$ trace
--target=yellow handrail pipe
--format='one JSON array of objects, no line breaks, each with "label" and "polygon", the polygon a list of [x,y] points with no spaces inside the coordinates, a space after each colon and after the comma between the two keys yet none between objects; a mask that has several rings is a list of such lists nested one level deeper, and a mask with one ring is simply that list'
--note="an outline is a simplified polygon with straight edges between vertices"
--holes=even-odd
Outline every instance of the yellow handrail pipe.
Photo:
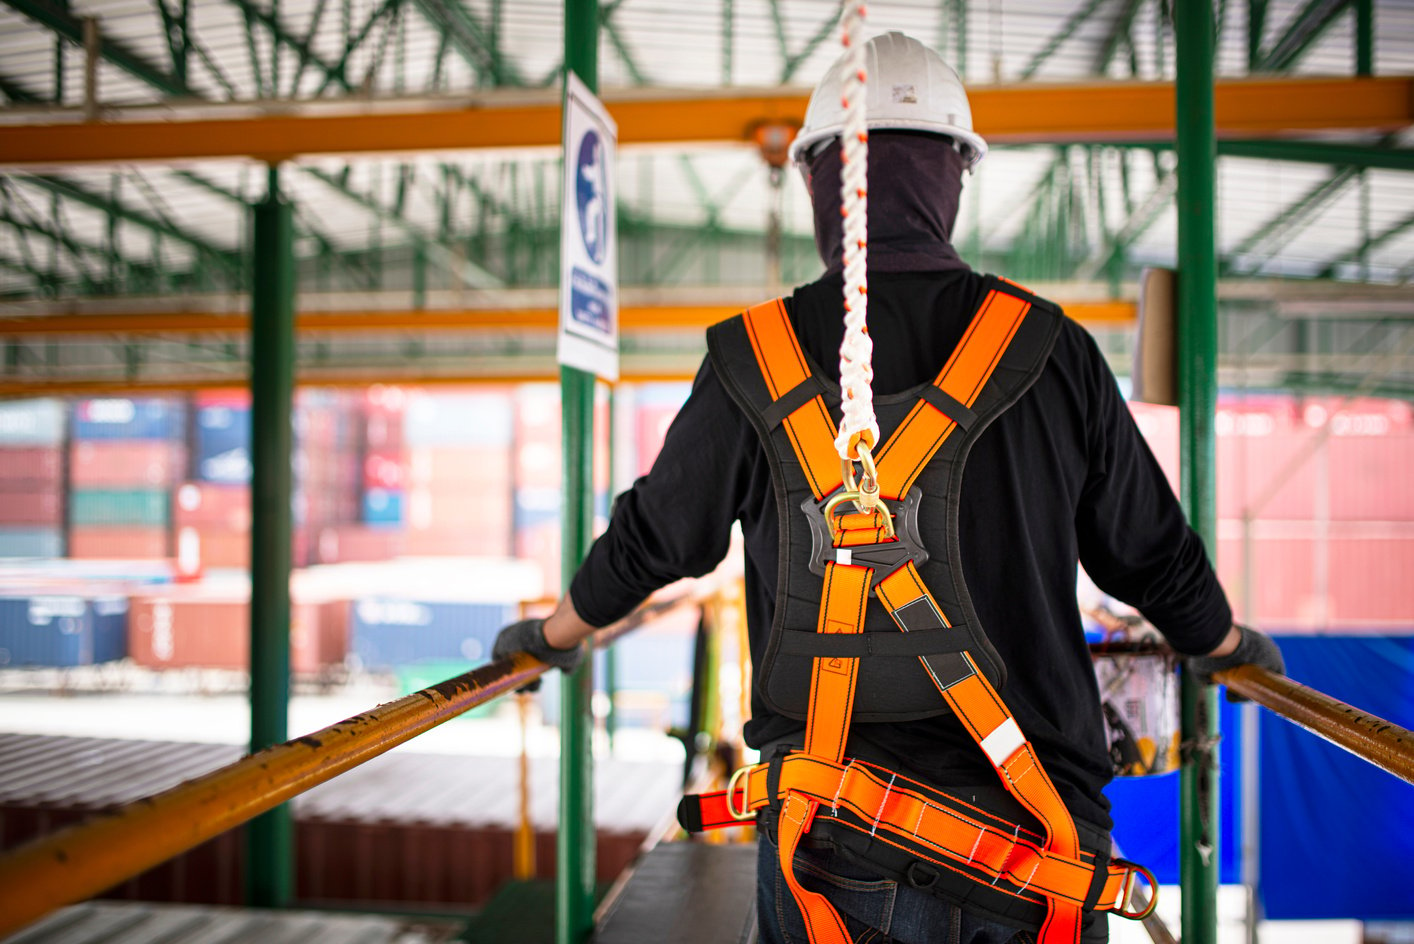
[{"label": "yellow handrail pipe", "polygon": [[[466,711],[526,685],[547,671],[547,665],[522,652],[499,660],[299,738],[266,749],[203,776],[35,840],[0,856],[0,939],[61,906],[90,898],[369,760]],[[602,648],[659,613],[694,601],[688,593],[643,606],[625,619],[594,634],[594,646]]]},{"label": "yellow handrail pipe", "polygon": [[1414,783],[1414,732],[1258,666],[1247,664],[1214,674],[1214,681],[1224,684],[1232,691],[1262,705],[1284,718],[1410,783]]},{"label": "yellow handrail pipe", "polygon": [[230,829],[478,705],[525,685],[548,670],[544,663],[518,652],[511,659],[495,662],[342,721],[317,732],[266,749],[206,775],[28,843],[0,857],[0,939],[59,907],[86,899]]}]

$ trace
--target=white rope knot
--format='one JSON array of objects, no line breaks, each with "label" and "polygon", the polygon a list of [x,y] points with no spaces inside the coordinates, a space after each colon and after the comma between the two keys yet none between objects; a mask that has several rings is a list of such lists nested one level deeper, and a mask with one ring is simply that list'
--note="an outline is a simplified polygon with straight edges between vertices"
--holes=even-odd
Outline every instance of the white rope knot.
[{"label": "white rope knot", "polygon": [[840,354],[840,378],[843,416],[835,446],[843,460],[859,459],[858,445],[862,442],[871,449],[880,439],[872,398],[872,341],[867,332],[867,192],[866,61],[861,37],[865,10],[862,0],[850,0],[843,14],[843,43],[846,49],[846,63],[842,89],[845,117],[842,134],[841,196],[842,200],[845,329]]}]

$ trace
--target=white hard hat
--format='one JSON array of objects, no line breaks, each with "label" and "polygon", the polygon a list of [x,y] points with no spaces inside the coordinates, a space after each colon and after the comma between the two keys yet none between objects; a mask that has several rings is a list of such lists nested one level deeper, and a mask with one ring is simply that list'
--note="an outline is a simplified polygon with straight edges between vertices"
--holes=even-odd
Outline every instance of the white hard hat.
[{"label": "white hard hat", "polygon": [[[889,129],[922,131],[948,136],[963,145],[969,170],[987,154],[986,141],[972,130],[971,110],[959,76],[935,51],[900,32],[889,32],[870,39],[865,45],[866,91],[866,127],[872,130]],[[797,163],[806,160],[815,144],[841,134],[845,122],[841,82],[847,61],[843,57],[830,68],[812,93],[803,125],[790,147],[789,158]]]}]

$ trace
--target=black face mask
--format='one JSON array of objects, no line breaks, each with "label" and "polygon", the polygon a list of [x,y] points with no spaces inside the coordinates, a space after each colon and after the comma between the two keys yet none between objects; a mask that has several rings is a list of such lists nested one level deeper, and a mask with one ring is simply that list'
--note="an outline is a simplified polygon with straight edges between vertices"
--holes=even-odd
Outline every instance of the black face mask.
[{"label": "black face mask", "polygon": [[[955,251],[951,239],[960,200],[964,159],[948,138],[928,133],[901,131],[870,132],[868,160],[868,268],[877,271],[939,271],[968,268]],[[842,271],[842,227],[840,185],[841,159],[837,141],[822,148],[809,163],[817,249],[830,274]]]}]

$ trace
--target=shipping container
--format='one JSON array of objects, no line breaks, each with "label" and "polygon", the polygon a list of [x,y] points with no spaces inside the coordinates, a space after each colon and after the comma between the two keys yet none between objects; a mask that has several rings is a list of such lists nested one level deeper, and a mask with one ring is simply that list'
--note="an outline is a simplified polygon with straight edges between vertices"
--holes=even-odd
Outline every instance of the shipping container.
[{"label": "shipping container", "polygon": [[68,544],[68,556],[77,559],[122,559],[145,560],[163,559],[171,556],[171,533],[167,528],[106,526],[96,527],[74,527],[70,532]]},{"label": "shipping container", "polygon": [[19,446],[55,447],[61,444],[64,437],[66,406],[62,401],[51,399],[0,402],[0,444],[6,447]]},{"label": "shipping container", "polygon": [[55,446],[12,446],[0,445],[0,490],[6,490],[16,485],[20,488],[58,488],[62,483],[62,449]]},{"label": "shipping container", "polygon": [[349,562],[365,562],[390,560],[405,553],[405,532],[400,529],[356,524],[320,527],[314,533],[313,545],[310,549],[312,563],[329,564]]},{"label": "shipping container", "polygon": [[57,488],[29,491],[6,489],[0,490],[0,527],[34,527],[57,528],[63,525],[63,508],[62,495]]},{"label": "shipping container", "polygon": [[[158,588],[136,592],[131,599],[129,646],[134,663],[153,669],[192,667],[245,670],[249,665],[250,616],[248,587],[198,585]],[[346,648],[346,631],[329,617],[329,601],[294,599],[291,605],[291,671],[303,675],[318,675],[343,664]]]},{"label": "shipping container", "polygon": [[161,488],[175,483],[185,476],[187,458],[185,446],[176,441],[135,439],[131,440],[80,440],[73,443],[70,450],[70,487],[77,489],[104,489]]},{"label": "shipping container", "polygon": [[[1329,514],[1332,519],[1342,521],[1414,522],[1414,434],[1406,429],[1395,429],[1367,435],[1350,434],[1333,436],[1329,443]],[[1381,424],[1373,423],[1367,429],[1379,429]]]},{"label": "shipping container", "polygon": [[75,528],[98,526],[109,527],[165,527],[171,523],[171,493],[164,489],[115,489],[76,489],[70,495],[70,520]]},{"label": "shipping container", "polygon": [[363,486],[365,490],[386,490],[397,491],[405,489],[408,484],[408,477],[406,459],[401,451],[380,451],[370,450],[365,456],[363,463]]},{"label": "shipping container", "polygon": [[364,493],[361,518],[364,524],[379,526],[401,527],[404,521],[404,494],[400,491],[381,489],[371,489]]},{"label": "shipping container", "polygon": [[173,517],[177,527],[206,527],[243,533],[249,531],[251,520],[251,496],[249,486],[212,483],[189,483],[178,486],[173,495]]},{"label": "shipping container", "polygon": [[249,405],[226,396],[219,399],[205,400],[197,399],[193,445],[195,473],[198,479],[209,482],[233,484],[249,483],[251,473],[251,433]]},{"label": "shipping container", "polygon": [[127,652],[128,602],[122,595],[108,594],[86,596],[66,593],[13,595],[7,592],[0,596],[0,667],[40,666],[45,667],[71,667],[104,663],[124,658]]},{"label": "shipping container", "polygon": [[44,528],[0,527],[0,558],[57,558],[63,553],[63,533],[58,527]]},{"label": "shipping container", "polygon": [[389,671],[404,665],[462,660],[475,665],[488,660],[491,647],[499,630],[517,618],[518,604],[404,599],[388,595],[356,599],[351,608],[350,657],[354,665],[366,671]]},{"label": "shipping container", "polygon": [[79,400],[74,405],[73,438],[77,440],[109,440],[120,439],[179,440],[185,437],[186,412],[185,404],[177,400],[156,398],[102,398]]},{"label": "shipping container", "polygon": [[562,452],[560,403],[558,387],[542,384],[525,384],[518,389],[515,401],[514,462],[516,488],[560,489],[563,474],[561,458]]}]

